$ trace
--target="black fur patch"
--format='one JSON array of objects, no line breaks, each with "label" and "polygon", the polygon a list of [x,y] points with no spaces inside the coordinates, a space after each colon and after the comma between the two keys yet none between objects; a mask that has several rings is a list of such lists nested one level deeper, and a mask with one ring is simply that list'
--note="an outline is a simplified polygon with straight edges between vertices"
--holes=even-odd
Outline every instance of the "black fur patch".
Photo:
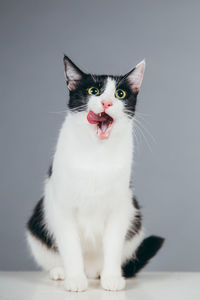
[{"label": "black fur patch", "polygon": [[74,85],[72,90],[70,90],[70,96],[68,104],[69,109],[75,112],[83,111],[87,110],[87,105],[89,97],[88,90],[90,87],[94,87],[98,88],[100,92],[97,96],[101,95],[104,91],[107,80],[108,77],[116,81],[116,89],[122,89],[126,91],[126,97],[122,100],[117,100],[123,102],[124,106],[124,112],[130,116],[130,117],[134,117],[135,108],[137,100],[137,93],[133,92],[127,79],[128,75],[134,70],[132,70],[124,76],[103,75],[99,75],[87,74],[83,72],[65,55],[64,58],[64,62],[66,77],[66,82],[69,86],[70,79],[67,75],[67,68],[68,64],[72,66],[76,73],[80,75],[80,79],[74,80]]},{"label": "black fur patch", "polygon": [[133,117],[135,112],[137,100],[137,93],[133,93],[133,92],[130,87],[130,85],[128,81],[126,76],[120,76],[121,80],[120,80],[118,85],[117,85],[116,89],[122,89],[126,91],[126,97],[123,101],[122,99],[124,105],[124,109],[125,113],[129,115],[131,117]]},{"label": "black fur patch", "polygon": [[135,235],[136,234],[140,231],[142,224],[142,216],[140,211],[140,207],[135,197],[132,200],[133,205],[137,210],[137,211],[134,217],[131,225],[128,231],[127,232],[126,236],[126,240],[128,240],[132,239]]},{"label": "black fur patch", "polygon": [[126,91],[126,98],[122,100],[117,100],[119,101],[123,101],[125,113],[132,117],[134,115],[137,99],[137,94],[133,93],[127,80],[124,76],[117,76],[99,75],[95,75],[85,74],[82,79],[78,82],[76,90],[70,91],[70,99],[68,105],[69,109],[73,110],[74,111],[84,111],[87,109],[87,105],[89,97],[88,93],[88,89],[93,86],[98,88],[100,90],[100,94],[99,95],[104,91],[107,79],[109,77],[115,80],[120,84],[117,84],[116,89],[122,89]]},{"label": "black fur patch", "polygon": [[104,91],[105,85],[107,79],[107,75],[97,76],[89,74],[84,74],[82,80],[81,80],[77,83],[77,87],[74,91],[70,91],[70,97],[68,105],[69,109],[73,110],[74,111],[84,111],[87,109],[86,107],[90,95],[88,93],[88,89],[93,86],[98,88],[100,90],[100,94]]},{"label": "black fur patch", "polygon": [[122,267],[123,276],[126,278],[130,278],[135,276],[149,261],[151,258],[155,256],[158,251],[162,246],[164,242],[164,238],[156,236],[151,236],[147,238],[143,240],[143,241],[139,247],[136,252],[135,258],[133,258],[124,264]]},{"label": "black fur patch", "polygon": [[28,230],[30,231],[32,235],[38,239],[49,248],[56,250],[57,250],[56,246],[55,245],[55,241],[52,234],[50,234],[46,226],[44,218],[44,210],[43,203],[44,199],[42,197],[38,202],[34,209],[33,213],[28,222],[27,225]]}]

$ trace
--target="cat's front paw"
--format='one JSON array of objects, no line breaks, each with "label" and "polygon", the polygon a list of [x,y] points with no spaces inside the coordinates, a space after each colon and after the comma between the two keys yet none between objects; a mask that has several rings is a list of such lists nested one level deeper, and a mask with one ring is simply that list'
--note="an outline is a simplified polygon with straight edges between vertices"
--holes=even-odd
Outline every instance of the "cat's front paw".
[{"label": "cat's front paw", "polygon": [[50,272],[50,278],[53,280],[64,280],[64,271],[63,267],[55,267],[51,269]]},{"label": "cat's front paw", "polygon": [[116,291],[121,290],[125,288],[126,283],[125,279],[121,276],[112,276],[104,275],[102,276],[101,277],[101,285],[105,290]]},{"label": "cat's front paw", "polygon": [[65,290],[75,292],[79,292],[87,290],[88,284],[88,283],[87,279],[85,275],[78,275],[80,276],[72,277],[67,277],[65,280],[64,284]]}]

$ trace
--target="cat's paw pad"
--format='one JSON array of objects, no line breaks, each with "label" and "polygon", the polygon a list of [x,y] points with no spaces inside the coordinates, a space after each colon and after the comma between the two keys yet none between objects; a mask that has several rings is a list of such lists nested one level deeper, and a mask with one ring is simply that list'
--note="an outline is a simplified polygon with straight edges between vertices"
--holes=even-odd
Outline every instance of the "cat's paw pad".
[{"label": "cat's paw pad", "polygon": [[67,277],[65,280],[64,286],[67,291],[79,292],[87,290],[88,284],[88,283],[87,279],[85,275],[78,275],[80,276],[72,277]]},{"label": "cat's paw pad", "polygon": [[50,278],[53,280],[64,280],[64,269],[61,267],[55,267],[51,269],[50,272]]},{"label": "cat's paw pad", "polygon": [[105,290],[116,291],[121,290],[125,288],[126,283],[125,279],[121,276],[102,276],[101,279],[101,285]]}]

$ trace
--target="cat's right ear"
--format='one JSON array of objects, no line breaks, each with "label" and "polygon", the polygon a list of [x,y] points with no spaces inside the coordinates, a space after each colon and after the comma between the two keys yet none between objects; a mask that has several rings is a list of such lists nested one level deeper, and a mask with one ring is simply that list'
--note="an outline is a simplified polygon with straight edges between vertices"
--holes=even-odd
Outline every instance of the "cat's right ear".
[{"label": "cat's right ear", "polygon": [[144,74],[145,68],[145,64],[146,66],[145,60],[144,60],[137,64],[135,68],[128,73],[126,77],[128,81],[133,92],[137,94],[140,90],[140,89],[142,82]]},{"label": "cat's right ear", "polygon": [[81,79],[83,78],[84,74],[65,54],[64,56],[63,60],[64,64],[64,68],[66,80],[67,85],[70,91],[72,91],[76,89]]}]

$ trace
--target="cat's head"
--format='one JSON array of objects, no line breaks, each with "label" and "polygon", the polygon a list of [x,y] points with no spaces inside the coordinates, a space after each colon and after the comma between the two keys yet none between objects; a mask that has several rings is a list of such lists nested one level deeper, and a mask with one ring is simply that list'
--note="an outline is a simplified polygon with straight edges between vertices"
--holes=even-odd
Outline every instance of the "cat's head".
[{"label": "cat's head", "polygon": [[83,116],[91,126],[95,129],[94,131],[99,139],[107,139],[110,135],[114,126],[119,123],[124,119],[133,118],[137,100],[137,96],[140,90],[145,68],[145,62],[144,60],[129,72],[123,76],[103,75],[86,74],[81,70],[65,55],[64,58],[64,62],[66,81],[70,94],[68,105],[69,110],[75,113],[86,112]]}]

